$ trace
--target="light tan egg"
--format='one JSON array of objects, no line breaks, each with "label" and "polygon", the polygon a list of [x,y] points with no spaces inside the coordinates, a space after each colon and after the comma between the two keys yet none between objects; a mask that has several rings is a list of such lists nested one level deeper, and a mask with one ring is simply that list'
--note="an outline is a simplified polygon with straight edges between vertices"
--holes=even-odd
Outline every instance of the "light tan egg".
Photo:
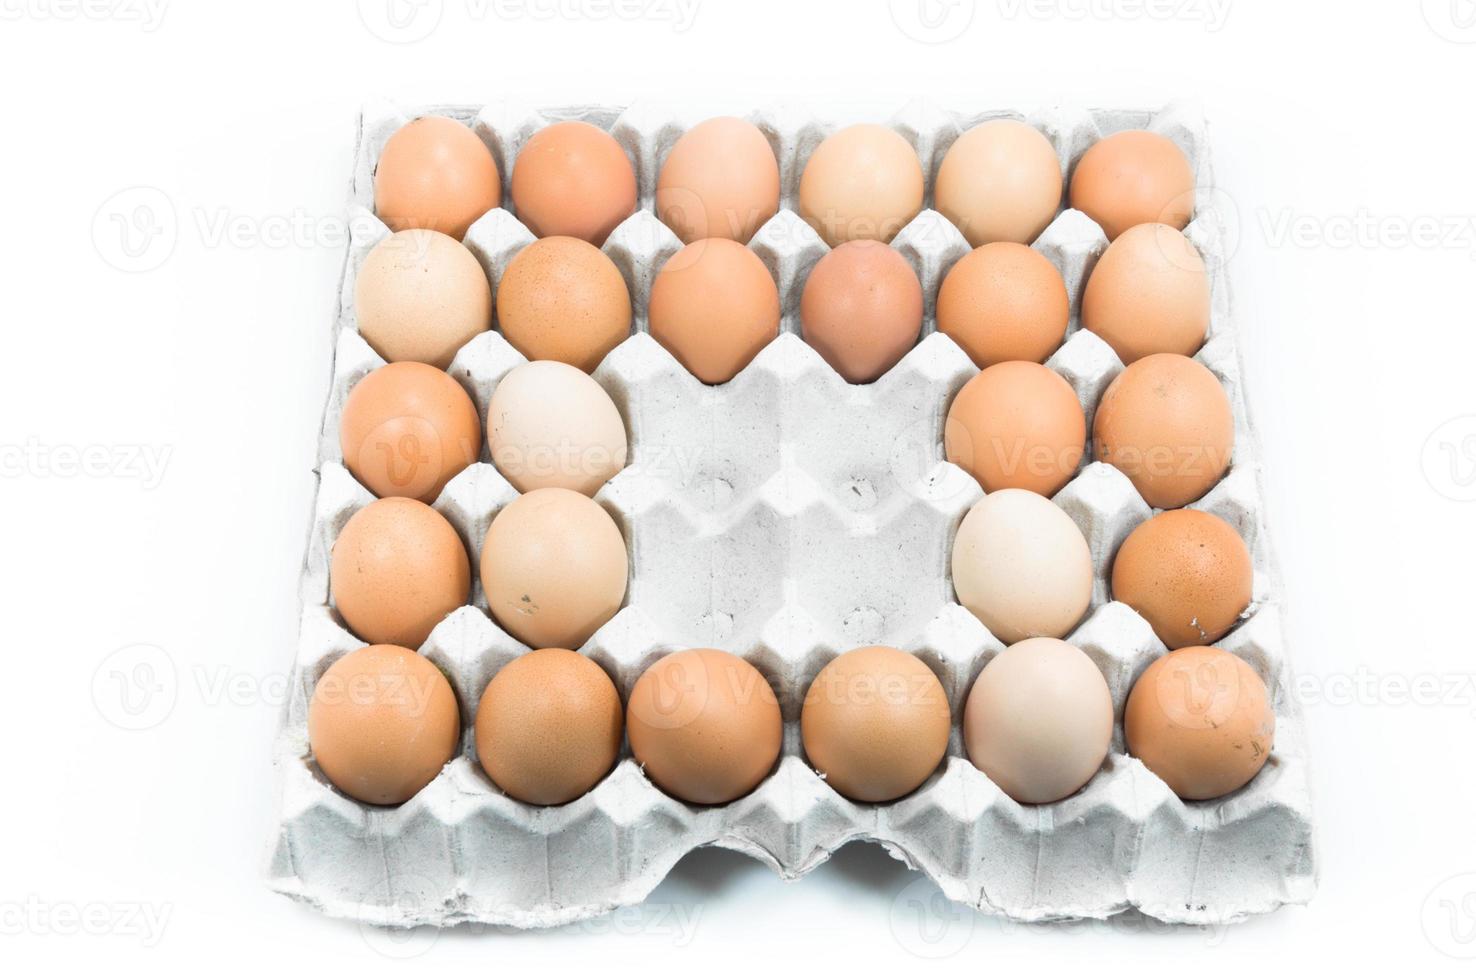
[{"label": "light tan egg", "polygon": [[614,229],[635,211],[637,196],[636,180],[633,168],[623,148],[609,133],[591,124],[574,120],[551,124],[536,132],[516,155],[511,181],[511,195],[517,216],[537,237],[564,236],[579,238],[599,247]]},{"label": "light tan egg", "polygon": [[627,449],[625,426],[617,407],[603,388],[582,370],[557,361],[532,361],[512,369],[498,383],[490,403],[486,427],[493,464],[520,492],[547,487],[562,487],[592,496],[625,465]]},{"label": "light tan egg", "polygon": [[691,374],[707,384],[719,384],[732,379],[779,333],[780,305],[777,286],[761,259],[745,246],[725,239],[704,239],[685,246],[665,263],[653,281],[648,311],[651,336],[675,356]]},{"label": "light tan egg", "polygon": [[522,249],[509,264],[497,285],[496,304],[498,326],[508,342],[529,360],[558,360],[592,373],[612,349],[630,336],[632,311],[628,286],[616,265],[601,250],[578,238],[558,236],[541,239]]},{"label": "light tan egg", "polygon": [[389,138],[381,153],[374,175],[375,212],[393,232],[413,228],[433,229],[461,241],[472,223],[501,204],[501,183],[496,164],[486,145],[465,124],[440,116],[423,116],[404,125]]},{"label": "light tan egg", "polygon": [[392,645],[373,645],[343,655],[323,674],[314,687],[308,711],[308,738],[313,757],[326,778],[343,793],[365,803],[392,806],[404,803],[430,783],[457,752],[460,735],[460,716],[455,692],[436,666],[412,650]]},{"label": "light tan egg", "polygon": [[617,758],[623,734],[623,707],[613,682],[594,661],[567,649],[545,648],[522,654],[497,671],[484,691],[476,712],[475,737],[479,762],[492,781],[512,798],[536,805],[560,805],[582,797],[610,772]]},{"label": "light tan egg", "polygon": [[1106,341],[1126,365],[1153,353],[1174,353],[1192,357],[1204,343],[1210,320],[1210,286],[1202,257],[1183,234],[1168,225],[1151,223],[1135,226],[1117,237],[1100,257],[1086,285],[1082,302],[1082,325]]},{"label": "light tan egg", "polygon": [[866,240],[844,243],[823,256],[811,269],[802,294],[800,311],[803,337],[849,384],[865,384],[875,380],[898,363],[917,342],[923,319],[923,296],[920,282],[910,263],[888,244]]},{"label": "light tan egg", "polygon": [[1125,473],[1151,508],[1179,508],[1200,498],[1220,480],[1230,466],[1234,444],[1234,423],[1228,396],[1216,376],[1201,364],[1179,354],[1153,354],[1132,363],[1107,387],[1098,406],[1093,425],[1094,458],[1110,464]]},{"label": "light tan egg", "polygon": [[910,143],[895,131],[876,124],[858,124],[840,130],[823,140],[811,154],[802,173],[798,193],[798,213],[831,247],[860,238],[889,242],[923,208],[924,176],[920,159]]},{"label": "light tan egg", "polygon": [[481,580],[493,618],[511,635],[531,647],[579,648],[620,609],[627,585],[628,556],[620,529],[602,507],[576,491],[552,487],[528,491],[501,509],[487,530],[480,561]]},{"label": "light tan egg", "polygon": [[1070,204],[1100,224],[1109,239],[1114,239],[1133,226],[1150,222],[1164,223],[1181,230],[1188,224],[1195,205],[1194,174],[1187,157],[1170,138],[1142,130],[1126,130],[1098,140],[1081,156],[1071,177]]},{"label": "light tan egg", "polygon": [[1011,360],[1043,362],[1062,345],[1070,316],[1070,301],[1062,275],[1048,259],[1028,246],[1007,242],[999,242],[978,247],[955,263],[945,277],[938,293],[936,311],[938,330],[953,339],[981,368]]},{"label": "light tan egg", "polygon": [[698,124],[680,137],[669,152],[659,174],[655,198],[656,214],[686,243],[708,238],[725,238],[746,244],[763,224],[778,212],[780,197],[779,167],[769,142],[755,124],[733,117],[717,117]]},{"label": "light tan egg", "polygon": [[340,425],[340,446],[346,468],[366,487],[378,497],[405,496],[432,503],[451,479],[478,459],[482,437],[479,413],[467,392],[448,373],[426,364],[406,361],[386,365],[369,373],[352,388],[344,404]]},{"label": "light tan egg", "polygon": [[491,326],[492,300],[491,289],[483,269],[469,250],[455,239],[434,231],[414,229],[396,232],[377,244],[367,256],[355,282],[355,310],[359,332],[366,342],[387,361],[420,361],[445,370],[459,349]]},{"label": "light tan egg", "polygon": [[1044,496],[1054,495],[1072,479],[1086,450],[1086,426],[1084,413],[1073,389],[1066,380],[1044,365],[1026,361],[1007,361],[989,366],[965,384],[951,403],[945,423],[944,440],[946,459],[973,475],[987,492],[1008,488],[1025,489]]},{"label": "light tan egg", "polygon": [[632,751],[647,777],[666,793],[693,804],[714,805],[730,802],[751,792],[772,770],[782,746],[782,720],[776,696],[764,676],[750,664],[728,652],[711,649],[689,649],[667,655],[646,669],[631,691],[626,725]]},{"label": "light tan egg", "polygon": [[446,518],[426,504],[409,498],[395,497],[373,501],[355,513],[344,526],[332,548],[330,579],[333,603],[350,630],[364,642],[418,648],[445,617],[468,601],[471,589],[470,564],[463,542]]},{"label": "light tan egg", "polygon": [[1267,687],[1255,670],[1239,657],[1217,648],[1198,646],[1176,650],[1154,661],[1134,684],[1127,702],[1124,724],[1128,750],[1184,800],[1208,800],[1236,791],[1250,782],[1266,763],[1274,746],[1276,721]]},{"label": "light tan egg", "polygon": [[806,693],[801,719],[802,742],[809,762],[839,794],[864,802],[881,802],[904,796],[920,786],[937,768],[946,753],[951,721],[948,699],[936,676],[918,657],[893,647],[873,646],[852,650],[835,658],[821,670]]},{"label": "light tan egg", "polygon": [[1042,233],[1060,208],[1063,182],[1060,162],[1049,140],[1035,128],[1018,120],[998,119],[978,124],[958,137],[944,157],[933,188],[937,210],[958,227],[972,247],[992,242],[1031,243]]},{"label": "light tan egg", "polygon": [[1150,623],[1156,633],[1169,649],[1212,643],[1228,633],[1249,604],[1252,596],[1253,567],[1249,550],[1237,531],[1224,520],[1200,510],[1168,510],[1147,520],[1132,531],[1120,547],[1114,560],[1111,581],[1113,598],[1132,607]]}]

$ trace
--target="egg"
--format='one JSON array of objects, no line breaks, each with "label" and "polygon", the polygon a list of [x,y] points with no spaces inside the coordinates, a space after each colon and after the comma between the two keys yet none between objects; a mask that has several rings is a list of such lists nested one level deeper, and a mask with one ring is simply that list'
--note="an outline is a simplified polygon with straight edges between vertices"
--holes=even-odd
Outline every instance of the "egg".
[{"label": "egg", "polygon": [[651,336],[675,356],[690,373],[707,384],[719,384],[732,379],[779,333],[780,305],[776,283],[760,258],[745,246],[725,239],[704,239],[685,246],[665,262],[652,284],[648,312]]},{"label": "egg", "polygon": [[935,180],[934,195],[937,210],[956,226],[973,247],[993,242],[1032,243],[1054,218],[1061,204],[1063,182],[1060,162],[1050,141],[1032,126],[1018,120],[996,119],[976,125],[958,137],[945,155]]},{"label": "egg", "polygon": [[431,782],[456,753],[460,737],[460,716],[456,697],[447,679],[434,664],[414,651],[394,645],[370,645],[339,658],[316,683],[310,700],[307,725],[310,749],[322,774],[341,792],[364,803],[394,807],[410,799]]},{"label": "egg", "polygon": [[728,652],[712,649],[691,649],[672,653],[655,662],[642,674],[631,691],[626,724],[632,752],[647,777],[667,794],[696,805],[724,804],[748,794],[768,775],[777,761],[782,741],[782,720],[776,696],[766,679],[751,664]]},{"label": "egg", "polygon": [[923,209],[924,177],[921,162],[911,144],[895,131],[876,124],[860,124],[844,128],[824,139],[812,152],[801,175],[798,192],[798,213],[831,247],[859,238],[888,242]]},{"label": "egg", "polygon": [[969,692],[964,711],[963,736],[968,758],[1011,798],[1026,805],[1052,803],[1074,794],[1097,773],[1108,753],[1113,730],[1114,709],[1109,688],[1101,671],[1083,651],[1059,639],[1039,637],[1016,642],[993,658],[980,673]]},{"label": "egg", "polygon": [[998,242],[977,247],[953,265],[944,278],[937,297],[936,312],[938,330],[953,339],[980,368],[1012,360],[1043,362],[1062,345],[1070,316],[1070,301],[1062,275],[1048,259],[1030,247],[1010,242]]},{"label": "egg", "polygon": [[1010,644],[1035,636],[1063,637],[1079,623],[1091,601],[1093,574],[1090,550],[1079,528],[1063,510],[1045,497],[1021,489],[1007,489],[988,494],[968,511],[954,537],[951,559],[953,583],[960,603],[972,613],[1001,641]]},{"label": "egg", "polygon": [[918,657],[893,647],[873,646],[852,650],[835,658],[821,670],[807,691],[801,718],[802,741],[807,759],[838,793],[861,802],[882,802],[904,796],[918,787],[937,769],[947,749],[951,720],[947,696],[934,673]]},{"label": "egg", "polygon": [[1126,130],[1096,141],[1080,158],[1072,175],[1069,194],[1071,207],[1083,212],[1097,222],[1111,241],[1138,223],[1160,222],[1182,230],[1187,224],[1195,207],[1194,174],[1187,157],[1171,139],[1143,130]]},{"label": "egg", "polygon": [[1152,354],[1131,364],[1110,383],[1099,403],[1093,426],[1094,458],[1112,465],[1127,475],[1145,501],[1153,508],[1179,508],[1200,498],[1218,482],[1230,466],[1234,443],[1234,422],[1228,397],[1215,375],[1202,365],[1180,354]]},{"label": "egg", "polygon": [[1082,325],[1108,343],[1126,365],[1153,353],[1195,354],[1204,343],[1210,320],[1210,286],[1204,263],[1196,249],[1181,232],[1165,224],[1148,223],[1135,226],[1117,237],[1100,257],[1089,278],[1082,299]]},{"label": "egg", "polygon": [[354,634],[368,643],[418,648],[443,619],[470,599],[470,562],[461,539],[446,518],[426,504],[414,499],[395,497],[373,501],[352,515],[340,532],[332,548],[330,583],[334,606]]},{"label": "egg", "polygon": [[388,139],[381,153],[374,175],[375,212],[393,232],[413,228],[437,230],[460,242],[473,222],[501,204],[501,182],[496,163],[486,145],[464,124],[442,116],[424,116],[405,124]]},{"label": "egg", "polygon": [[608,132],[585,122],[568,121],[552,124],[536,132],[516,155],[511,181],[511,196],[517,216],[536,236],[571,236],[598,246],[603,244],[613,230],[636,210],[637,188],[634,170],[623,148]]},{"label": "egg", "polygon": [[1128,750],[1184,800],[1209,800],[1235,791],[1249,783],[1267,762],[1274,745],[1276,719],[1265,683],[1251,666],[1233,654],[1212,647],[1198,646],[1175,650],[1153,662],[1135,683],[1126,704],[1124,727]]},{"label": "egg", "polygon": [[550,487],[528,491],[501,509],[492,521],[485,536],[480,563],[481,580],[493,618],[506,632],[531,647],[579,648],[619,610],[625,594],[629,561],[622,533],[607,512],[588,497],[572,490]]},{"label": "egg", "polygon": [[945,457],[974,476],[986,492],[1009,488],[1025,489],[1046,496],[1054,495],[1073,477],[1086,450],[1086,423],[1083,411],[1072,386],[1052,370],[1032,361],[1005,361],[986,368],[964,385],[949,407],[944,433]]},{"label": "egg", "polygon": [[881,242],[858,240],[842,244],[823,256],[810,271],[802,294],[800,310],[803,337],[849,383],[862,384],[874,381],[896,364],[916,344],[923,321],[923,297],[921,285],[913,267],[893,248]]},{"label": "egg", "polygon": [[509,263],[498,284],[496,298],[497,325],[509,343],[530,360],[554,360],[570,364],[586,372],[594,371],[607,354],[631,335],[632,309],[628,285],[613,261],[599,249],[578,238],[556,236],[539,240],[523,248]]},{"label": "egg", "polygon": [[1137,526],[1122,543],[1113,562],[1111,581],[1113,599],[1126,603],[1145,618],[1169,649],[1212,643],[1226,634],[1251,602],[1253,572],[1251,557],[1245,542],[1230,524],[1211,514],[1194,510],[1169,510],[1155,516]]},{"label": "egg", "polygon": [[405,496],[432,503],[450,479],[477,460],[482,437],[479,414],[469,395],[450,375],[430,365],[406,361],[386,365],[369,373],[354,386],[345,400],[340,423],[340,446],[345,466],[366,488],[379,497]]},{"label": "egg", "polygon": [[625,465],[627,445],[624,423],[618,409],[603,388],[582,370],[557,361],[533,361],[514,368],[497,383],[490,404],[486,425],[492,462],[520,493],[546,487],[561,487],[592,496]]},{"label": "egg", "polygon": [[763,224],[778,212],[780,200],[780,177],[777,159],[765,135],[752,123],[733,117],[718,117],[702,122],[682,135],[667,154],[658,178],[655,199],[656,215],[686,243],[708,238],[725,238],[746,244]]},{"label": "egg", "polygon": [[355,312],[360,336],[387,361],[419,361],[445,370],[462,347],[491,326],[492,298],[490,286],[484,271],[472,253],[458,241],[438,232],[412,229],[394,233],[376,245],[366,257],[355,281]]},{"label": "egg", "polygon": [[528,652],[507,663],[493,677],[482,694],[475,717],[475,741],[479,762],[491,780],[510,797],[535,805],[562,805],[585,795],[611,770],[617,758],[623,734],[623,707],[613,682],[595,662],[567,649],[547,648]]}]

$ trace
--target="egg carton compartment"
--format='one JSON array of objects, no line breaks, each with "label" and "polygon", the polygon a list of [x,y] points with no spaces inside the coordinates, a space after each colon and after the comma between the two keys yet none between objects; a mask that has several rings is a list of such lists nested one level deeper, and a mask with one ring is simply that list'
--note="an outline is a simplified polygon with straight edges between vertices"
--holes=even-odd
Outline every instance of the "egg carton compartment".
[{"label": "egg carton compartment", "polygon": [[[798,335],[798,302],[807,272],[827,247],[792,209],[799,174],[810,151],[836,126],[800,109],[751,114],[781,161],[782,209],[749,242],[780,285],[781,335],[729,384],[702,385],[644,331],[651,279],[681,242],[650,211],[660,161],[687,126],[712,113],[684,116],[659,106],[546,110],[500,106],[365,109],[349,208],[354,220],[335,325],[335,362],[321,432],[318,492],[302,578],[301,635],[276,750],[280,818],[267,858],[270,886],[332,914],[390,927],[481,922],[532,928],[567,923],[641,901],[690,849],[713,844],[747,853],[789,878],[802,876],[851,839],[875,840],[961,903],[1024,921],[1103,917],[1134,908],[1165,922],[1222,923],[1310,899],[1316,880],[1305,741],[1282,640],[1277,574],[1263,512],[1257,448],[1244,401],[1226,276],[1226,228],[1214,212],[1197,213],[1186,233],[1204,255],[1211,279],[1211,332],[1197,358],[1225,384],[1235,417],[1236,445],[1231,470],[1194,505],[1228,520],[1249,544],[1254,568],[1253,600],[1233,632],[1217,644],[1244,657],[1268,685],[1277,719],[1276,745],[1264,770],[1245,788],[1219,800],[1186,804],[1124,750],[1121,715],[1134,679],[1165,650],[1144,619],[1108,595],[1111,558],[1131,530],[1154,513],[1118,469],[1088,460],[1054,499],[1081,527],[1096,573],[1091,608],[1068,640],[1088,653],[1108,681],[1116,717],[1111,753],[1100,772],[1075,796],[1048,806],[1017,805],[965,758],[960,731],[962,703],[976,675],[1005,646],[955,601],[948,565],[953,532],[982,489],[942,455],[942,424],[953,395],[978,370],[952,340],[935,332],[933,305],[941,279],[969,245],[944,217],[927,208],[892,241],[923,281],[926,317],[919,345],[875,384],[849,386]],[[617,767],[589,794],[563,807],[533,807],[505,796],[480,770],[470,729],[481,691],[497,670],[527,649],[490,618],[479,581],[468,605],[447,616],[420,649],[452,680],[464,721],[461,752],[424,791],[398,808],[367,807],[337,792],[314,766],[306,735],[307,706],[316,681],[336,658],[361,646],[332,611],[328,575],[332,544],[351,514],[374,498],[342,466],[337,423],[348,389],[384,361],[356,334],[354,278],[370,248],[389,232],[372,214],[372,172],[381,146],[398,125],[428,111],[468,122],[492,150],[506,184],[520,144],[545,123],[578,118],[610,130],[636,165],[640,207],[603,245],[632,291],[633,332],[594,373],[626,418],[629,463],[595,498],[620,524],[632,562],[625,607],[582,648],[608,672],[625,700],[641,671],[669,651],[697,645],[726,648],[758,666],[778,692],[786,728],[778,765],[753,793],[724,807],[690,806],[657,790],[623,746]],[[806,687],[834,655],[875,642],[917,653],[941,679],[956,721],[945,761],[921,788],[892,804],[857,804],[835,793],[804,759],[796,723]],[[927,202],[941,157],[961,130],[992,116],[1024,117],[1051,138],[1066,173],[1094,139],[1123,128],[1153,128],[1185,149],[1201,187],[1213,187],[1205,125],[1193,109],[952,113],[912,103],[889,123],[918,149],[927,177]],[[1064,276],[1073,310],[1065,344],[1046,362],[1071,383],[1088,415],[1122,366],[1109,346],[1078,324],[1082,288],[1107,239],[1086,215],[1065,209],[1034,244]],[[451,480],[435,504],[466,543],[475,570],[488,524],[517,493],[493,468],[484,446],[482,460]],[[484,414],[499,378],[525,359],[493,329],[465,345],[449,368]],[[514,254],[534,239],[507,205],[479,218],[464,239],[495,285]]]}]

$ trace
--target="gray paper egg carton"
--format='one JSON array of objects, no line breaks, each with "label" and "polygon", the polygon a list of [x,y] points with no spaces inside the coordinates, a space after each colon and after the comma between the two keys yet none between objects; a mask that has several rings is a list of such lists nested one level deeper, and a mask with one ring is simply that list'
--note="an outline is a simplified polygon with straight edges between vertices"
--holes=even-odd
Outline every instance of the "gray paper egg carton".
[{"label": "gray paper egg carton", "polygon": [[[1133,680],[1165,649],[1142,618],[1107,595],[1111,556],[1128,533],[1153,512],[1119,471],[1089,461],[1055,499],[1084,531],[1097,572],[1091,612],[1069,637],[1104,670],[1117,713],[1112,749],[1105,766],[1079,794],[1050,806],[1016,805],[966,760],[957,723],[972,679],[1004,645],[955,601],[948,568],[952,533],[982,491],[970,476],[942,460],[941,425],[952,396],[976,371],[963,351],[934,329],[933,304],[940,279],[969,246],[940,214],[926,209],[893,240],[924,282],[925,336],[897,367],[872,386],[848,386],[798,335],[797,305],[807,270],[827,248],[791,209],[806,155],[834,127],[800,111],[752,114],[780,158],[784,207],[750,243],[780,283],[783,331],[734,381],[719,387],[702,386],[645,333],[645,302],[654,272],[681,244],[650,210],[659,161],[693,116],[658,107],[527,110],[508,107],[369,108],[362,117],[332,383],[322,428],[318,493],[302,579],[302,631],[276,750],[280,817],[267,860],[270,886],[332,914],[390,927],[481,922],[532,928],[566,923],[641,901],[686,852],[710,844],[745,852],[792,879],[809,872],[849,840],[872,840],[932,878],[951,899],[1019,920],[1102,918],[1132,908],[1166,922],[1221,923],[1310,899],[1316,884],[1304,736],[1283,645],[1275,566],[1264,524],[1256,447],[1244,403],[1224,266],[1226,236],[1212,213],[1199,215],[1187,231],[1212,269],[1211,337],[1197,358],[1224,382],[1236,415],[1234,467],[1197,506],[1225,518],[1243,534],[1254,558],[1254,603],[1220,646],[1242,655],[1269,684],[1277,716],[1276,746],[1266,767],[1247,788],[1218,801],[1185,804],[1124,750],[1120,716]],[[402,121],[435,111],[471,122],[496,155],[505,186],[520,143],[549,120],[584,118],[612,131],[636,164],[641,206],[603,246],[628,279],[636,312],[635,332],[595,372],[626,418],[632,458],[596,498],[622,527],[632,562],[626,606],[582,648],[609,672],[624,698],[643,669],[668,651],[699,645],[729,649],[758,666],[778,691],[785,720],[784,750],[774,772],[749,796],[722,807],[691,807],[658,791],[624,747],[616,769],[587,796],[558,809],[527,806],[502,794],[478,767],[470,726],[481,691],[499,667],[527,649],[490,620],[482,591],[438,626],[421,649],[449,676],[462,706],[462,751],[426,789],[399,808],[366,807],[333,790],[312,762],[306,735],[307,704],[315,681],[337,657],[360,646],[329,608],[328,562],[333,541],[350,514],[374,498],[344,469],[336,440],[341,403],[355,381],[384,362],[356,335],[352,283],[368,249],[388,232],[372,214],[372,168],[385,139]],[[871,642],[895,645],[922,656],[948,691],[956,723],[945,763],[918,791],[894,803],[867,806],[841,798],[804,762],[796,722],[807,684],[835,654]],[[1107,241],[1084,214],[1064,210],[1034,245],[1063,271],[1074,310],[1067,343],[1047,362],[1074,386],[1088,414],[1121,365],[1107,344],[1077,326],[1083,282]],[[1051,110],[1026,117],[1050,137],[1068,169],[1099,134],[1143,126],[1169,135],[1190,155],[1202,187],[1213,187],[1204,124],[1192,110],[1173,106],[1158,113]],[[517,494],[487,461],[452,480],[435,504],[466,542],[475,569],[487,524]],[[918,147],[931,181],[952,137],[995,112],[958,114],[914,103],[889,123]],[[499,377],[524,360],[494,331],[469,342],[450,368],[484,414]],[[506,206],[479,219],[465,239],[493,281],[531,236]]]}]

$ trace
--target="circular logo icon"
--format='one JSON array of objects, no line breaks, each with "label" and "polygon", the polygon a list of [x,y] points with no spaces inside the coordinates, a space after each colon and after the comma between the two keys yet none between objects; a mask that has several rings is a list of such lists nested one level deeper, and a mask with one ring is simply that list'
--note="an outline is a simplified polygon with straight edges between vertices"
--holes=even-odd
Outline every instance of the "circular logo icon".
[{"label": "circular logo icon", "polygon": [[946,466],[937,421],[932,419],[921,419],[906,427],[895,437],[889,451],[888,465],[893,478],[904,491],[922,500],[947,500],[964,491],[972,481],[966,472],[955,466]]},{"label": "circular logo icon", "polygon": [[409,44],[423,40],[437,29],[444,11],[443,0],[357,0],[357,10],[360,19],[370,33],[380,40],[394,44]]},{"label": "circular logo icon", "polygon": [[415,873],[396,872],[391,879],[378,885],[365,895],[360,903],[361,911],[359,931],[366,945],[375,952],[389,959],[404,960],[421,956],[434,946],[439,937],[440,930],[433,926],[420,926],[409,928],[378,926],[364,921],[365,916],[389,908],[413,909],[439,904],[440,892],[428,878]]},{"label": "circular logo icon", "polygon": [[1442,954],[1459,959],[1476,959],[1476,873],[1467,872],[1447,879],[1435,887],[1425,899],[1421,912],[1422,929],[1428,941]]},{"label": "circular logo icon", "polygon": [[355,473],[372,474],[370,484],[380,496],[393,495],[420,498],[431,492],[440,480],[443,470],[442,440],[434,425],[426,418],[418,416],[399,416],[387,419],[372,429],[359,445]]},{"label": "circular logo icon", "polygon": [[1173,661],[1164,664],[1156,679],[1155,692],[1166,717],[1182,728],[1201,729],[1219,727],[1227,722],[1237,706],[1240,695],[1240,678],[1237,657],[1215,650],[1212,654],[1176,657]]},{"label": "circular logo icon", "polygon": [[663,730],[677,730],[695,722],[702,715],[714,683],[724,683],[724,679],[708,669],[706,661],[695,655],[680,655],[653,666],[642,675],[630,701],[629,710],[649,728]]},{"label": "circular logo icon", "polygon": [[177,244],[178,234],[177,214],[172,200],[160,189],[148,186],[134,186],[117,192],[102,203],[94,214],[91,231],[95,249],[107,264],[120,271],[131,273],[147,272],[159,268],[170,258]]},{"label": "circular logo icon", "polygon": [[976,12],[977,0],[889,0],[890,15],[894,23],[905,36],[920,43],[939,44],[957,39],[965,33],[973,21]]},{"label": "circular logo icon", "polygon": [[178,675],[172,658],[161,648],[147,644],[135,644],[115,651],[104,659],[94,671],[91,688],[93,702],[100,715],[118,728],[130,731],[140,731],[153,728],[169,717],[176,703],[178,692]]},{"label": "circular logo icon", "polygon": [[893,937],[900,946],[912,955],[926,959],[941,959],[953,956],[962,950],[972,938],[977,916],[971,909],[947,898],[931,880],[917,875],[894,897],[889,914],[889,924]]},{"label": "circular logo icon", "polygon": [[1449,42],[1463,44],[1476,43],[1476,0],[1421,0],[1422,13],[1429,27],[1436,35]]},{"label": "circular logo icon", "polygon": [[1461,502],[1476,501],[1476,415],[1466,415],[1449,420],[1434,430],[1426,440],[1422,449],[1422,467],[1426,480],[1436,492],[1449,499]]},{"label": "circular logo icon", "polygon": [[[1196,252],[1203,261],[1206,271],[1211,272],[1226,266],[1239,248],[1242,234],[1242,223],[1238,204],[1228,193],[1214,186],[1205,186],[1176,197],[1165,206],[1160,220],[1171,225],[1181,224],[1187,219],[1200,226],[1215,229],[1219,242],[1218,255],[1207,255],[1197,248]],[[1166,256],[1173,265],[1183,265],[1183,258],[1175,252]]]}]

